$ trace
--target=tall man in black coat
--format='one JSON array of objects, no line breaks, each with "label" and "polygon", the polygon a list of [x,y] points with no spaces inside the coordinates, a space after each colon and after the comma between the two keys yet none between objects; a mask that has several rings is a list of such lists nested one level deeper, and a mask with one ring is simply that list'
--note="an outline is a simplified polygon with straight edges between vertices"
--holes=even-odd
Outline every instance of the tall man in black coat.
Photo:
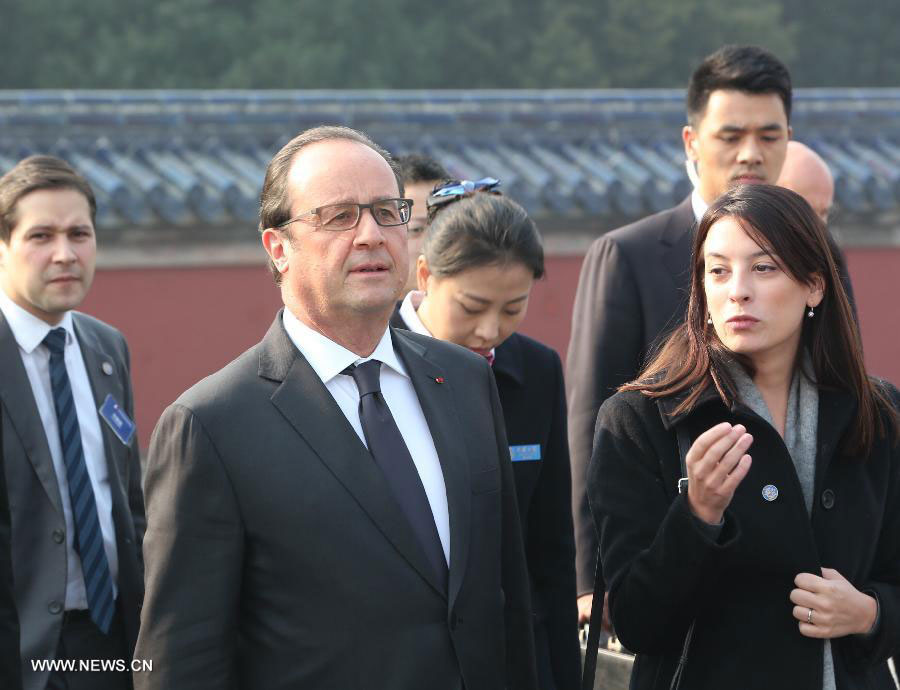
[{"label": "tall man in black coat", "polygon": [[407,200],[390,156],[358,131],[323,126],[303,133],[287,144],[270,162],[262,190],[260,230],[285,305],[261,342],[181,396],[164,413],[153,435],[147,469],[147,592],[136,656],[154,661],[153,672],[134,676],[138,690],[316,689],[390,688],[394,690],[533,690],[537,688],[527,575],[511,464],[496,387],[486,359],[454,345],[388,327],[388,320],[407,277]]},{"label": "tall man in black coat", "polygon": [[792,95],[789,71],[776,57],[757,47],[728,45],[704,59],[690,79],[687,96],[687,123],[681,131],[688,164],[695,167],[698,180],[694,192],[677,206],[611,232],[595,241],[585,257],[576,294],[567,366],[569,429],[577,555],[576,571],[579,599],[579,620],[586,621],[590,616],[597,550],[597,540],[586,494],[586,474],[591,455],[595,421],[601,404],[622,384],[636,377],[651,347],[681,320],[686,309],[693,227],[711,202],[733,185],[744,183],[775,183],[781,169],[791,132],[790,121]]}]

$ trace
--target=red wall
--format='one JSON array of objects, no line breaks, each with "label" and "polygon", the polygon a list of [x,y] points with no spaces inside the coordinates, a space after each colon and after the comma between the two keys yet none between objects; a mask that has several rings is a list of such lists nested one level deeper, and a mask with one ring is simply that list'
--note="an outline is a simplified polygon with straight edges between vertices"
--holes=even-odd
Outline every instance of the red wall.
[{"label": "red wall", "polygon": [[[280,304],[280,295],[264,265],[252,266],[227,266],[207,268],[131,268],[99,271],[90,295],[81,309],[122,329],[130,344],[138,423],[142,447],[146,447],[151,430],[165,406],[196,381],[213,372],[262,338]],[[869,371],[900,384],[900,309],[896,303],[900,294],[900,248],[847,249],[847,257],[858,306]],[[569,336],[570,315],[582,256],[555,256],[547,260],[547,278],[536,286],[522,331],[556,348],[564,358]]]}]

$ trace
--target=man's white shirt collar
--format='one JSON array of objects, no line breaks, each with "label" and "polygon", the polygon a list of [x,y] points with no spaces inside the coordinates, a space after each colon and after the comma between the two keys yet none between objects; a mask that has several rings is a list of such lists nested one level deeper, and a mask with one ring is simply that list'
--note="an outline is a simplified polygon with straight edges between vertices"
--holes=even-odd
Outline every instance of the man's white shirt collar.
[{"label": "man's white shirt collar", "polygon": [[71,344],[74,340],[74,330],[71,312],[66,312],[58,325],[52,326],[24,309],[13,301],[4,291],[0,288],[0,308],[18,345],[25,353],[30,354],[41,344],[51,330],[62,327],[66,330],[66,345]]},{"label": "man's white shirt collar", "polygon": [[425,293],[421,291],[413,290],[406,295],[401,304],[400,311],[400,315],[409,330],[418,334],[433,337],[418,315],[417,310],[424,297]]},{"label": "man's white shirt collar", "polygon": [[703,199],[695,187],[692,193],[691,200],[692,208],[695,216],[695,220],[699,223],[709,206]]},{"label": "man's white shirt collar", "polygon": [[283,323],[289,337],[322,381],[326,384],[350,365],[372,359],[380,361],[398,373],[408,378],[408,373],[394,350],[389,327],[384,333],[375,349],[369,357],[361,357],[306,325],[285,308],[283,312]]}]

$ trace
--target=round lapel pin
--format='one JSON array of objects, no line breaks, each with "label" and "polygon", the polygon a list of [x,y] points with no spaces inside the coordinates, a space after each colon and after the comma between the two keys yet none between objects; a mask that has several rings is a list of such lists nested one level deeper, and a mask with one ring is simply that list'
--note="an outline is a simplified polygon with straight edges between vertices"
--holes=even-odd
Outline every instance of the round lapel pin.
[{"label": "round lapel pin", "polygon": [[104,361],[101,365],[102,372],[106,375],[112,375],[113,371],[113,365],[108,361]]},{"label": "round lapel pin", "polygon": [[775,485],[769,484],[764,486],[762,490],[762,495],[765,500],[769,502],[776,500],[779,494],[778,488]]}]

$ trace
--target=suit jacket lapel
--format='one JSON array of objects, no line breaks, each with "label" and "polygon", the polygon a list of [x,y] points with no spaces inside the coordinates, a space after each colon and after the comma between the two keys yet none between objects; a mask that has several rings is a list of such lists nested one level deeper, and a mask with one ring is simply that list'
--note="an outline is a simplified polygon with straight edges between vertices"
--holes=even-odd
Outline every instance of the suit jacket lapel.
[{"label": "suit jacket lapel", "polygon": [[396,350],[406,366],[430,430],[439,459],[444,479],[449,509],[450,539],[449,599],[451,607],[460,590],[467,563],[471,525],[471,487],[468,462],[464,444],[465,433],[456,410],[453,378],[427,357],[427,348],[407,337],[402,331],[392,330],[393,342]]},{"label": "suit jacket lapel", "polygon": [[445,596],[432,568],[399,506],[393,498],[381,472],[330,393],[308,363],[294,346],[284,329],[280,312],[261,344],[259,376],[281,383],[270,400],[352,496],[401,555],[441,594]]},{"label": "suit jacket lapel", "polygon": [[[690,196],[672,210],[667,222],[661,231],[660,238],[663,264],[668,268],[667,273],[679,291],[690,285],[691,256],[694,234],[695,218]],[[686,295],[681,296],[686,299]]]},{"label": "suit jacket lapel", "polygon": [[402,300],[396,304],[389,321],[389,325],[394,328],[409,330],[408,326],[403,319],[400,313],[400,308],[402,304]]},{"label": "suit jacket lapel", "polygon": [[61,517],[63,513],[58,481],[55,472],[45,432],[27,373],[24,367],[16,340],[4,317],[0,313],[0,361],[4,362],[4,372],[0,379],[0,397],[7,413],[28,458],[34,468],[36,475],[47,493],[51,503]]},{"label": "suit jacket lapel", "polygon": [[128,475],[128,447],[122,443],[99,413],[100,408],[109,394],[121,405],[124,403],[122,386],[119,377],[119,367],[115,358],[105,353],[101,344],[94,332],[80,321],[77,314],[73,314],[73,323],[90,383],[103,439],[106,462],[111,490],[114,524],[117,531],[126,530],[125,526],[131,523],[131,514],[127,498]]}]

